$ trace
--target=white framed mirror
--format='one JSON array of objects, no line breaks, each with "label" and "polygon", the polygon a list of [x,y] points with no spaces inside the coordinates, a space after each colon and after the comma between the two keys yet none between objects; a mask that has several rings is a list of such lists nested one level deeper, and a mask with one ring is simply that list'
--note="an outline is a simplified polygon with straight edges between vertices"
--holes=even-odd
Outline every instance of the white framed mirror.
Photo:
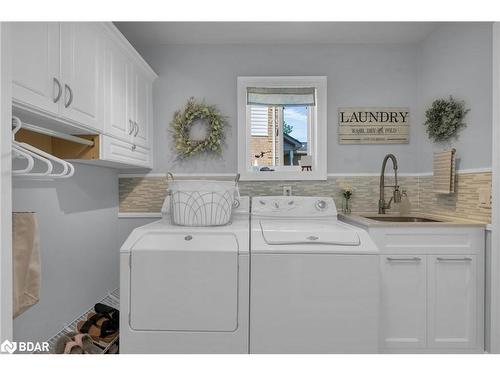
[{"label": "white framed mirror", "polygon": [[326,180],[327,173],[327,78],[323,76],[280,76],[276,77],[238,77],[238,170],[242,180]]}]

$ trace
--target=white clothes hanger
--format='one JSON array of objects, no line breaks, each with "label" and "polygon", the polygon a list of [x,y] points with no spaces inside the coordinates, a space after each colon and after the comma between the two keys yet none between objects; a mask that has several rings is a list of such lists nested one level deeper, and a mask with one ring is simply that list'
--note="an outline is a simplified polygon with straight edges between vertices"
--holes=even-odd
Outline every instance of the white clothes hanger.
[{"label": "white clothes hanger", "polygon": [[25,154],[29,155],[32,159],[37,160],[41,162],[46,165],[46,170],[43,172],[33,172],[29,173],[17,174],[15,175],[20,177],[22,176],[45,177],[51,173],[53,169],[53,166],[51,162],[45,158],[29,150],[25,149],[18,145],[18,143],[15,139],[15,134],[21,129],[22,123],[20,119],[16,117],[13,117],[13,121],[14,127],[12,138],[12,149]]},{"label": "white clothes hanger", "polygon": [[12,149],[14,154],[18,157],[26,159],[28,163],[25,169],[12,170],[13,175],[14,174],[22,174],[29,173],[34,167],[34,158],[30,155],[26,153],[25,152],[13,147]]},{"label": "white clothes hanger", "polygon": [[57,173],[50,173],[44,176],[46,177],[56,178],[63,177],[72,177],[68,174],[68,170],[75,170],[71,165],[71,169],[70,168],[70,164],[65,161],[54,156],[50,154],[36,148],[26,143],[20,142],[15,141],[15,145],[22,147],[25,151],[29,151],[33,153],[37,154],[41,157],[47,159],[51,165],[51,172],[52,172],[53,168],[53,164],[50,162],[54,162],[61,165],[64,171]]},{"label": "white clothes hanger", "polygon": [[42,172],[31,172],[22,174],[18,174],[15,176],[22,177],[32,177],[30,176],[37,177],[46,177],[52,172],[53,168],[53,166],[51,162],[47,159],[37,154],[23,148],[13,143],[12,146],[13,149],[18,151],[23,152],[31,156],[32,158],[41,162],[46,165],[46,170]]},{"label": "white clothes hanger", "polygon": [[[56,178],[68,178],[74,176],[74,167],[72,164],[65,161],[35,147],[26,143],[17,141],[15,139],[15,134],[22,128],[22,121],[17,117],[12,117],[14,126],[12,145],[16,148],[26,152],[35,158],[47,164],[48,164],[48,170],[42,173],[27,173],[18,176],[33,177]],[[63,170],[58,173],[51,173],[53,170],[53,162],[54,162],[62,166]]]}]

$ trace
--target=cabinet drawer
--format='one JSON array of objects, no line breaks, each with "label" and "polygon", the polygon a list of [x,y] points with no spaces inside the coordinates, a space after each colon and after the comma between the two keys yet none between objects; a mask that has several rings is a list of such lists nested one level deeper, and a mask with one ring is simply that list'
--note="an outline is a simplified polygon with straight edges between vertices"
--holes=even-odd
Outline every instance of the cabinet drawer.
[{"label": "cabinet drawer", "polygon": [[480,227],[458,227],[448,226],[433,227],[394,228],[374,228],[369,230],[371,237],[376,243],[382,253],[387,254],[472,254],[481,252],[484,246],[484,228]]},{"label": "cabinet drawer", "polygon": [[149,149],[131,144],[108,136],[101,136],[101,159],[104,160],[140,166],[149,168],[151,165],[151,157]]}]

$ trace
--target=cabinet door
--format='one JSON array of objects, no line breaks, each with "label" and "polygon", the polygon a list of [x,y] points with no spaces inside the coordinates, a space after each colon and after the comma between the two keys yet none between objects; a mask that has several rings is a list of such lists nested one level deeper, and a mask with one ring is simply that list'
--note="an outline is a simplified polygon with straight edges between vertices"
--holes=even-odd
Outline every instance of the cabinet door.
[{"label": "cabinet door", "polygon": [[151,118],[152,92],[152,84],[140,71],[136,70],[134,82],[135,84],[135,122],[137,126],[137,130],[134,134],[135,136],[134,143],[135,143],[144,147],[149,147],[149,137]]},{"label": "cabinet door", "polygon": [[103,34],[98,24],[81,22],[61,23],[61,76],[64,87],[63,98],[61,109],[62,116],[99,131],[103,131],[103,103],[104,97],[103,93],[104,43]]},{"label": "cabinet door", "polygon": [[13,98],[15,102],[55,115],[59,114],[59,104],[62,100],[62,88],[60,80],[60,24],[53,22],[13,22],[12,27],[12,63],[13,85]]},{"label": "cabinet door", "polygon": [[381,261],[381,346],[387,348],[425,348],[426,344],[426,267],[425,256],[417,255],[383,255]]},{"label": "cabinet door", "polygon": [[428,256],[429,282],[428,286],[429,302],[428,332],[430,348],[471,348],[477,346],[477,332],[476,328],[477,318],[477,259],[475,255],[460,255],[454,256],[445,255],[441,256]]},{"label": "cabinet door", "polygon": [[130,141],[134,129],[131,110],[133,105],[133,101],[131,95],[132,90],[131,85],[131,64],[122,50],[113,42],[109,42],[106,52],[106,81],[105,85],[106,99],[106,109],[105,132],[116,137],[126,141]]}]

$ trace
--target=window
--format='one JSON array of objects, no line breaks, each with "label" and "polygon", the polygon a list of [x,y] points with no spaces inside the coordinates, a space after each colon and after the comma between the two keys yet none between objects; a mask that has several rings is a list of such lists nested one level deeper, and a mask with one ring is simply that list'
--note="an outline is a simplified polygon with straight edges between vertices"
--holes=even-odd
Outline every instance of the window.
[{"label": "window", "polygon": [[310,136],[309,125],[311,122],[312,111],[310,106],[302,105],[270,105],[266,106],[258,105],[250,105],[250,124],[251,128],[250,151],[249,159],[253,159],[253,166],[298,166],[302,156],[309,156],[308,145],[308,139]]},{"label": "window", "polygon": [[326,179],[326,77],[238,77],[238,108],[239,137],[238,160],[239,172],[242,179],[253,180],[287,179],[291,180],[310,179]]}]

